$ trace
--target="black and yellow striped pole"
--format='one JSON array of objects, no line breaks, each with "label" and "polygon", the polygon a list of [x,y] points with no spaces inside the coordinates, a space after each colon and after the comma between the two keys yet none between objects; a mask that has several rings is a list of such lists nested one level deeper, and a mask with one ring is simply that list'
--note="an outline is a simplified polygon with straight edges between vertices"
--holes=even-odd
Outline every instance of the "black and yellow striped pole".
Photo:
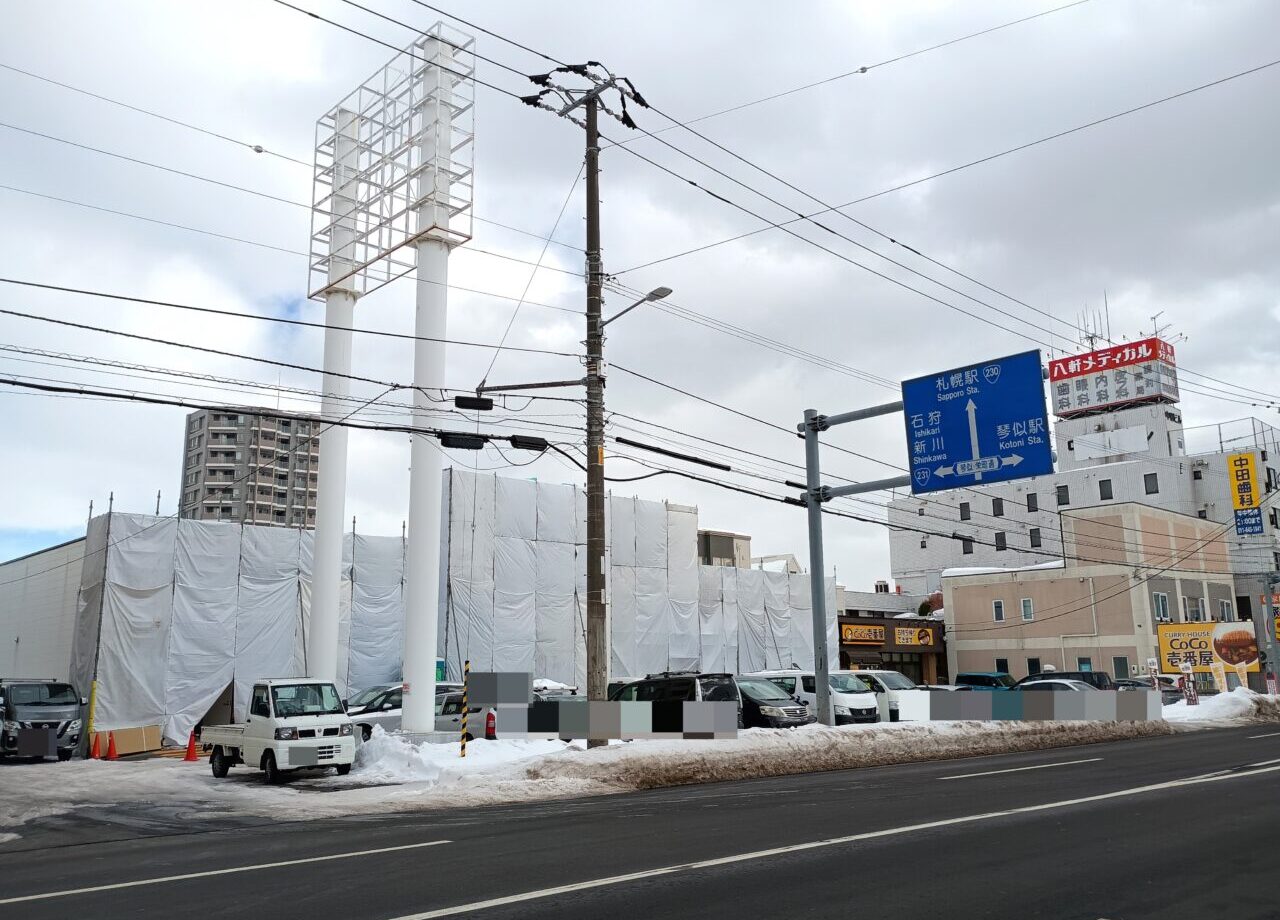
[{"label": "black and yellow striped pole", "polygon": [[465,758],[468,732],[468,716],[469,712],[468,697],[468,690],[470,663],[468,659],[464,663],[464,676],[462,698],[461,741],[460,756]]}]

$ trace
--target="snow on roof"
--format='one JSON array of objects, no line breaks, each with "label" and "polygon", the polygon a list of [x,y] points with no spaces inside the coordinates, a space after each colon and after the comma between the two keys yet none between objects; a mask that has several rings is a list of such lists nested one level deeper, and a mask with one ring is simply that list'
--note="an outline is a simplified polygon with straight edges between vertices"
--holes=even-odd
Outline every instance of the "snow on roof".
[{"label": "snow on roof", "polygon": [[1018,567],[956,567],[945,569],[941,574],[942,578],[976,575],[997,574],[1044,570],[1061,569],[1065,568],[1065,560],[1054,560],[1048,562]]}]

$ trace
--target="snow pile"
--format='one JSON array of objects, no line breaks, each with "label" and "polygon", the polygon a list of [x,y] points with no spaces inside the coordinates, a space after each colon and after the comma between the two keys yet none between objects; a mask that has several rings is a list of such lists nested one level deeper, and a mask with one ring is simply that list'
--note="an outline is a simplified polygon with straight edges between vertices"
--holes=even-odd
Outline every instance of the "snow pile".
[{"label": "snow pile", "polygon": [[468,744],[466,758],[460,757],[458,744],[413,744],[399,736],[386,733],[381,726],[375,726],[371,738],[358,748],[356,764],[347,779],[348,783],[383,784],[422,783],[441,785],[460,782],[473,774],[491,772],[520,761],[564,751],[570,747],[570,742],[555,740],[533,740],[501,739],[494,741],[475,741]]},{"label": "snow pile", "polygon": [[1163,707],[1163,717],[1167,722],[1188,723],[1244,724],[1259,721],[1280,721],[1280,697],[1262,695],[1241,686],[1230,692],[1201,697],[1197,706],[1188,706],[1184,700]]},{"label": "snow pile", "polygon": [[528,777],[548,781],[578,780],[602,785],[617,791],[885,765],[1015,752],[1165,734],[1172,730],[1163,722],[907,722],[829,727],[814,724],[795,729],[748,729],[733,741],[654,741],[592,750],[584,756],[563,755],[547,757],[528,766]]}]

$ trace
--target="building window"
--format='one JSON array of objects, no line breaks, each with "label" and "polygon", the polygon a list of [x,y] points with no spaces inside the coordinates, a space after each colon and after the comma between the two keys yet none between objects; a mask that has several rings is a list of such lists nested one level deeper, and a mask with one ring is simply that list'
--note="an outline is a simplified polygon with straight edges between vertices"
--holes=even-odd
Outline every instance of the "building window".
[{"label": "building window", "polygon": [[1056,494],[1057,504],[1060,506],[1064,506],[1070,504],[1069,485],[1058,485],[1056,488]]},{"label": "building window", "polygon": [[1197,469],[1192,471],[1192,476],[1193,480],[1203,480],[1203,470]]},{"label": "building window", "polygon": [[1169,622],[1170,618],[1168,596],[1165,592],[1153,592],[1152,599],[1152,606],[1154,619],[1158,622]]},{"label": "building window", "polygon": [[1114,656],[1112,660],[1113,676],[1117,678],[1130,676],[1129,664],[1127,656]]},{"label": "building window", "polygon": [[992,498],[992,513],[994,517],[1000,517],[1004,515],[1003,498]]},{"label": "building window", "polygon": [[1036,493],[1031,492],[1026,495],[1026,506],[1028,512],[1034,512],[1038,511],[1038,497]]},{"label": "building window", "polygon": [[921,506],[918,510],[918,516],[924,516],[925,514],[925,510],[924,506]]},{"label": "building window", "polygon": [[1034,620],[1033,600],[1030,598],[1021,598],[1021,614],[1023,622]]},{"label": "building window", "polygon": [[1007,540],[1005,532],[996,532],[994,537],[995,549],[998,551],[1003,551],[1007,549]]},{"label": "building window", "polygon": [[1038,548],[1042,546],[1041,532],[1039,528],[1031,528],[1029,532],[1030,546],[1033,548]]},{"label": "building window", "polygon": [[967,555],[973,554],[973,540],[970,538],[961,538],[962,548],[962,554]]},{"label": "building window", "polygon": [[1109,500],[1113,499],[1113,494],[1112,481],[1108,479],[1098,481],[1099,491],[1099,496],[1101,500]]},{"label": "building window", "polygon": [[1003,622],[1005,619],[1004,604],[1003,600],[993,600],[992,604],[993,616],[994,622]]},{"label": "building window", "polygon": [[1208,615],[1206,599],[1201,597],[1195,599],[1195,605],[1197,613],[1197,622],[1204,622],[1208,620]]},{"label": "building window", "polygon": [[1038,658],[1032,658],[1030,656],[1027,660],[1027,668],[1029,676],[1041,673],[1042,669],[1041,664],[1041,660]]},{"label": "building window", "polygon": [[1092,672],[1092,664],[1091,657],[1077,657],[1077,665],[1076,670],[1084,672]]},{"label": "building window", "polygon": [[996,658],[994,662],[994,669],[996,672],[1005,674],[1009,673],[1009,666],[1007,658]]},{"label": "building window", "polygon": [[1144,480],[1145,494],[1150,495],[1159,493],[1158,478],[1158,474],[1154,472],[1144,474]]},{"label": "building window", "polygon": [[966,520],[970,520],[971,516],[971,508],[969,502],[961,502],[959,505],[959,510],[960,520],[964,521]]},{"label": "building window", "polygon": [[1219,600],[1219,619],[1222,621],[1232,621],[1235,619],[1233,609],[1232,602],[1228,600]]}]

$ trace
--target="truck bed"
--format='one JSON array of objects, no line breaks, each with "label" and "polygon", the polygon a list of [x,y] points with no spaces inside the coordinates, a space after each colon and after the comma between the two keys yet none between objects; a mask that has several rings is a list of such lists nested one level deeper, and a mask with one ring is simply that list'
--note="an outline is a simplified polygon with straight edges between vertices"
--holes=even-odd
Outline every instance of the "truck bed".
[{"label": "truck bed", "polygon": [[238,747],[243,743],[244,725],[228,724],[226,725],[206,726],[201,729],[200,740],[202,744],[209,744]]}]

